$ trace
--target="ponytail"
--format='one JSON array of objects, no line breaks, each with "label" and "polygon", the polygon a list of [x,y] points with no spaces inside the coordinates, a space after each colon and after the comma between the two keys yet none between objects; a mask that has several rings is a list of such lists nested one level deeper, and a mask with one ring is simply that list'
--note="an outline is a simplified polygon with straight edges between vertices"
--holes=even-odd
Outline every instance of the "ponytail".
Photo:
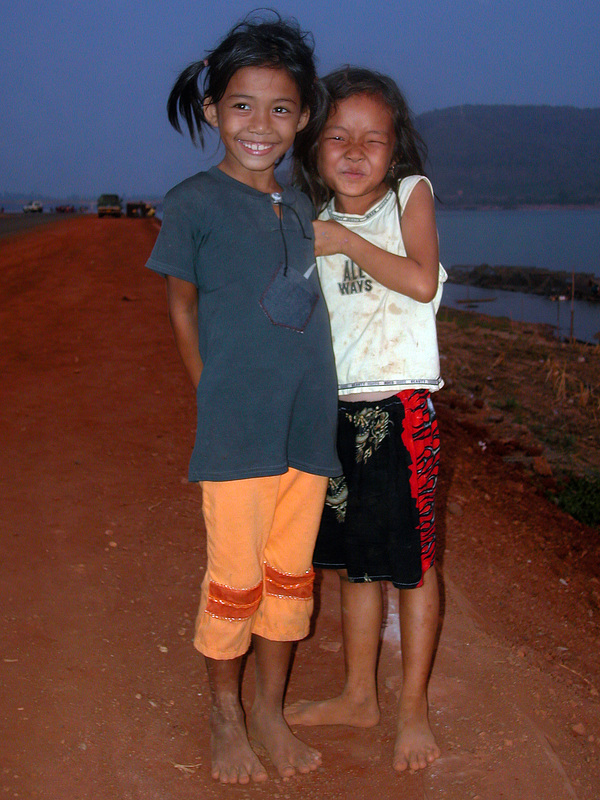
[{"label": "ponytail", "polygon": [[206,66],[206,61],[199,61],[191,64],[180,74],[170,93],[167,103],[167,110],[169,122],[177,132],[182,133],[179,116],[185,121],[193,142],[203,146],[204,140],[202,126],[208,124],[204,114],[204,93],[200,91],[199,84],[200,77]]},{"label": "ponytail", "polygon": [[267,19],[252,13],[232,28],[220,43],[203,60],[192,63],[180,74],[168,98],[167,109],[169,122],[181,134],[181,119],[185,122],[193,142],[204,146],[203,126],[208,124],[204,112],[204,104],[207,97],[214,103],[218,103],[225,93],[230,80],[238,70],[247,67],[272,67],[286,70],[297,85],[303,108],[308,108],[312,116],[322,117],[325,106],[322,90],[318,82],[314,57],[314,43],[310,34],[301,30],[295,19],[284,20],[276,11],[270,11],[271,18]]}]

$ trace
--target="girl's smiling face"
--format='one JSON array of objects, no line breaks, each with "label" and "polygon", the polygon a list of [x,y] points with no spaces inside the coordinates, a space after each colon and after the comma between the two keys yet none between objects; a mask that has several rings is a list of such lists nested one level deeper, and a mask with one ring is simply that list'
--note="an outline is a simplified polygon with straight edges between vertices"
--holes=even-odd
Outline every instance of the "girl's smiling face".
[{"label": "girl's smiling face", "polygon": [[393,159],[395,139],[392,116],[389,108],[379,96],[364,93],[353,95],[338,102],[331,112],[319,140],[317,163],[320,176],[331,191],[335,192],[335,206],[338,211],[362,215],[387,193],[388,187],[384,180]]},{"label": "girl's smiling face", "polygon": [[307,124],[309,115],[308,109],[303,108],[297,83],[285,69],[262,66],[240,68],[232,77],[222,98],[216,103],[212,103],[209,97],[205,102],[204,110],[207,121],[219,130],[219,134],[225,148],[225,157],[219,166],[225,173],[238,180],[262,191],[272,191],[278,187],[274,175],[275,165],[293,145],[296,133]]}]

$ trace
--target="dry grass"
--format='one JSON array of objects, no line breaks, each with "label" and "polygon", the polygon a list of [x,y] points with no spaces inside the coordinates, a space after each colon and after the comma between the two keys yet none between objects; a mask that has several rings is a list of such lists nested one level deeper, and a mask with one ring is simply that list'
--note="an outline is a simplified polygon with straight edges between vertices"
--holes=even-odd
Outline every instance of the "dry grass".
[{"label": "dry grass", "polygon": [[[526,459],[535,455],[536,447],[557,477],[568,474],[587,475],[600,474],[600,345],[558,342],[547,327],[500,320],[473,313],[443,309],[437,319],[443,372],[451,398],[457,399],[459,412],[481,425],[492,440],[511,444],[512,458],[517,458],[520,445]],[[439,401],[445,402],[443,389]]]},{"label": "dry grass", "polygon": [[[583,408],[590,408],[597,423],[597,413],[600,409],[600,397],[597,386],[592,386],[589,382],[585,382],[569,372],[569,367],[566,360],[558,360],[553,356],[549,356],[547,363],[547,379],[551,384],[555,392],[557,400],[561,402],[572,400]],[[586,364],[585,356],[578,356],[583,359]],[[597,349],[598,345],[593,347]]]}]

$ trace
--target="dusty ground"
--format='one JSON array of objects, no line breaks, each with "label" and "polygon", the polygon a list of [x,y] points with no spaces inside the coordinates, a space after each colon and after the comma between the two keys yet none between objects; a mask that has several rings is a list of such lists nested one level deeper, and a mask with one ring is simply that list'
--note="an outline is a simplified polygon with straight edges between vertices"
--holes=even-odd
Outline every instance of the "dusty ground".
[{"label": "dusty ground", "polygon": [[[184,480],[194,428],[193,398],[170,337],[161,280],[142,268],[157,233],[153,221],[76,217],[0,240],[1,484],[2,488],[0,602],[3,620],[0,671],[0,784],[5,798],[68,800],[180,800],[223,797],[301,799],[376,796],[383,798],[596,800],[600,797],[599,534],[560,512],[538,491],[544,481],[554,482],[567,461],[580,471],[598,467],[598,349],[569,350],[546,342],[537,329],[457,322],[442,314],[440,336],[448,385],[437,401],[443,440],[443,468],[438,515],[443,602],[440,640],[431,685],[431,718],[443,753],[439,762],[421,774],[398,777],[390,769],[396,698],[400,681],[396,609],[390,594],[380,669],[382,724],[371,730],[328,728],[301,731],[304,738],[322,749],[325,763],[316,775],[248,787],[221,787],[210,780],[207,763],[207,688],[202,662],[189,643],[204,559],[198,492]],[[342,671],[335,581],[326,576],[318,588],[314,635],[298,646],[287,697],[326,696],[340,686]],[[252,658],[248,658],[246,687],[251,686]]]},{"label": "dusty ground", "polygon": [[588,476],[600,474],[600,345],[558,342],[546,326],[522,324],[471,313],[461,314],[442,307],[438,316],[438,323],[446,390],[438,398],[452,409],[465,427],[482,441],[482,446],[489,445],[508,462],[518,462],[534,475],[538,486],[554,491],[569,474]]}]

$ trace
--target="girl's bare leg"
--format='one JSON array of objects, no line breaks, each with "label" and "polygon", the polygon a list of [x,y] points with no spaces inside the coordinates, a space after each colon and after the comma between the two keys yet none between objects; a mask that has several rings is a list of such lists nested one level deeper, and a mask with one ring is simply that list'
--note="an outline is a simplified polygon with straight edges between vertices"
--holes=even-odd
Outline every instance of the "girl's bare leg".
[{"label": "girl's bare leg", "polygon": [[310,725],[341,724],[359,727],[371,727],[379,723],[380,713],[377,697],[376,671],[382,616],[382,599],[381,586],[379,582],[350,583],[344,570],[340,575],[341,610],[346,678],[342,695],[322,701],[300,701],[286,708],[285,715],[290,724]]},{"label": "girl's bare leg", "polygon": [[271,641],[254,634],[253,639],[256,663],[256,690],[253,706],[248,718],[248,731],[251,737],[267,751],[280,776],[284,778],[290,777],[297,772],[305,774],[317,769],[321,762],[321,754],[298,739],[290,730],[283,716],[283,698],[285,685],[291,654],[292,643]]},{"label": "girl's bare leg", "polygon": [[428,715],[427,687],[432,664],[439,619],[439,593],[435,566],[424,572],[422,587],[399,591],[399,613],[400,617],[403,678],[393,762],[394,769],[400,771],[422,769],[439,757],[440,753],[429,724]]},{"label": "girl's bare leg", "polygon": [[211,732],[211,773],[213,778],[223,783],[235,783],[246,784],[251,780],[259,782],[267,779],[267,772],[248,743],[244,715],[240,700],[239,689],[241,658],[226,660],[216,660],[205,657],[211,696],[210,726]]}]

